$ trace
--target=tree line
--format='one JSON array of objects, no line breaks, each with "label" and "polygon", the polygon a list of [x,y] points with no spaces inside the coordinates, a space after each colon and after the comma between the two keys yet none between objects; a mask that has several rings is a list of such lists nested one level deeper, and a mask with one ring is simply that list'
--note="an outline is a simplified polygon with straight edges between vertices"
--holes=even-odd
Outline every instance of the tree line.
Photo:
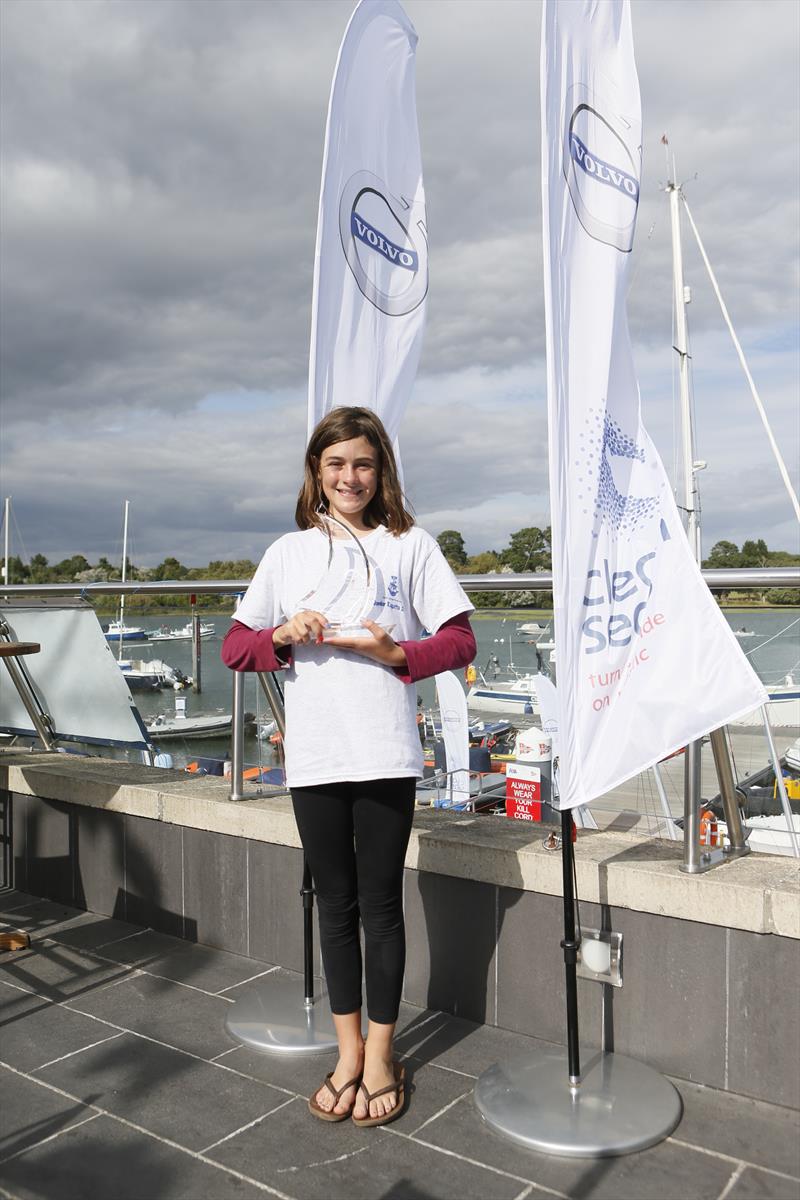
[{"label": "tree line", "polygon": [[[115,566],[103,555],[94,566],[81,553],[52,564],[42,554],[34,554],[27,565],[18,557],[9,555],[9,581],[18,584],[70,583],[83,584],[120,581],[122,577],[121,566]],[[187,567],[174,557],[169,556],[156,566],[148,568],[138,567],[129,560],[126,564],[126,580],[132,582],[186,581],[215,579],[224,580],[250,580],[256,569],[256,564],[249,559],[233,560],[215,560],[203,567]],[[189,598],[184,595],[153,594],[126,597],[126,611],[186,610]],[[197,606],[206,609],[229,608],[233,603],[229,597],[197,594]],[[119,602],[115,596],[101,597],[97,596],[90,599],[99,612],[114,612]]]},{"label": "tree line", "polygon": [[[551,567],[551,528],[525,527],[512,534],[508,546],[500,551],[488,550],[472,556],[467,555],[463,536],[458,530],[448,529],[439,534],[437,542],[456,574],[500,574],[548,571]],[[704,568],[769,567],[800,565],[800,556],[779,550],[770,550],[763,539],[745,541],[740,549],[733,541],[721,540],[714,545],[702,564]],[[551,607],[552,599],[549,592],[511,591],[481,593],[471,596],[477,607]],[[731,590],[720,595],[721,599],[731,600],[737,598],[745,601],[794,606],[800,597],[795,589],[772,588],[760,590],[752,589],[739,593]]]},{"label": "tree line", "polygon": [[[512,533],[507,546],[501,550],[487,550],[468,556],[461,532],[453,529],[443,530],[436,541],[456,574],[513,574],[551,570],[551,529],[530,526]],[[9,581],[13,583],[62,583],[87,584],[121,580],[122,570],[102,555],[94,566],[80,553],[52,564],[42,554],[35,554],[27,564],[15,555],[9,558]],[[215,560],[202,567],[188,567],[171,555],[154,567],[140,568],[128,560],[125,577],[131,582],[186,581],[210,579],[229,580],[250,580],[257,566],[250,560]],[[702,563],[708,568],[800,566],[800,555],[769,549],[763,539],[745,541],[740,548],[730,540],[719,540]],[[550,591],[526,590],[476,593],[471,597],[477,608],[510,607],[551,607],[552,597]],[[186,596],[153,595],[127,597],[125,609],[142,611],[173,609],[186,610]],[[725,593],[725,598],[793,605],[799,601],[798,592],[792,589],[767,589]],[[197,594],[198,605],[205,608],[229,607],[229,598]],[[94,602],[100,611],[113,611],[117,603],[116,597],[95,597]]]}]

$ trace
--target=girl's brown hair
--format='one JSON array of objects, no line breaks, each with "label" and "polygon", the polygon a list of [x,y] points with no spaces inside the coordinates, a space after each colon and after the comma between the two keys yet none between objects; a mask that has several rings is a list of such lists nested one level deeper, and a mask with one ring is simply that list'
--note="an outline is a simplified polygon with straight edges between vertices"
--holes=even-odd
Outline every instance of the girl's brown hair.
[{"label": "girl's brown hair", "polygon": [[312,434],[306,449],[303,484],[298,496],[295,517],[298,528],[305,529],[321,526],[320,508],[326,511],[328,503],[319,481],[320,463],[324,450],[337,443],[360,437],[365,437],[377,454],[377,491],[364,513],[365,522],[373,527],[382,524],[394,535],[404,533],[414,525],[414,518],[405,506],[392,446],[384,425],[374,411],[361,407],[341,406],[333,409],[318,424]]}]

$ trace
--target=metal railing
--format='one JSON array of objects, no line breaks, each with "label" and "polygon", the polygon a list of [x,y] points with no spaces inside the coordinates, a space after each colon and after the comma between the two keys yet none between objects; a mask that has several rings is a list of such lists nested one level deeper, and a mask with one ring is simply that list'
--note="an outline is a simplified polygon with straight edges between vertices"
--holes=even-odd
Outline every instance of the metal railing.
[{"label": "metal railing", "polygon": [[[118,595],[211,595],[234,596],[245,592],[249,580],[193,580],[189,581],[149,581],[133,582],[109,581],[87,584],[0,584],[0,597],[81,597],[88,600],[95,596]],[[694,873],[715,865],[720,858],[701,851],[699,836],[700,788],[699,781],[699,742],[686,748],[684,823],[684,870]],[[800,589],[800,567],[705,569],[701,573],[710,590],[770,588]],[[714,756],[729,833],[730,851],[735,855],[747,852],[735,792],[731,784],[733,777],[727,742],[720,736],[713,740]],[[553,591],[552,572],[504,574],[461,575],[458,580],[467,592]],[[245,799],[243,784],[244,754],[243,731],[243,677],[234,671],[232,750],[232,801]],[[765,707],[762,711],[791,842],[797,855],[798,844]],[[269,674],[259,673],[259,679],[279,729],[283,732],[285,725],[283,699],[277,682]]]},{"label": "metal railing", "polygon": [[[90,599],[94,596],[121,595],[215,595],[234,596],[245,592],[251,580],[198,580],[187,581],[143,581],[135,582],[107,581],[87,584],[65,583],[0,584],[0,596],[39,596],[46,597],[77,596]],[[757,568],[704,569],[701,574],[711,591],[765,588],[800,589],[800,566]],[[553,572],[504,574],[500,573],[458,575],[459,583],[468,592],[553,591]]]}]

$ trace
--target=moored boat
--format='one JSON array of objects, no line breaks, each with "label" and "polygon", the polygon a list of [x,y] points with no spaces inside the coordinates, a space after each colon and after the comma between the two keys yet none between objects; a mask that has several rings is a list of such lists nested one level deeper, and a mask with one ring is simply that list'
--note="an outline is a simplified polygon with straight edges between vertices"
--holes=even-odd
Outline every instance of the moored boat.
[{"label": "moored boat", "polygon": [[[162,625],[159,630],[147,632],[146,636],[153,642],[164,641],[192,640],[194,635],[191,621],[181,628],[173,629],[166,625]],[[215,624],[200,622],[200,638],[207,638],[215,635]]]},{"label": "moored boat", "polygon": [[191,682],[182,672],[159,659],[148,660],[136,659],[119,659],[118,664],[131,690],[157,690],[163,688],[181,689]]},{"label": "moored boat", "polygon": [[211,737],[231,731],[232,723],[231,713],[210,715],[199,715],[194,717],[178,716],[167,717],[161,713],[145,722],[148,736],[155,742],[171,739],[183,739]]},{"label": "moored boat", "polygon": [[470,710],[531,717],[538,713],[538,703],[533,676],[529,674],[507,678],[499,678],[489,681],[482,679],[471,687],[467,694],[467,705]]},{"label": "moored boat", "polygon": [[106,639],[111,642],[130,641],[134,640],[143,641],[147,639],[147,633],[143,628],[125,625],[123,619],[111,620],[104,631]]}]

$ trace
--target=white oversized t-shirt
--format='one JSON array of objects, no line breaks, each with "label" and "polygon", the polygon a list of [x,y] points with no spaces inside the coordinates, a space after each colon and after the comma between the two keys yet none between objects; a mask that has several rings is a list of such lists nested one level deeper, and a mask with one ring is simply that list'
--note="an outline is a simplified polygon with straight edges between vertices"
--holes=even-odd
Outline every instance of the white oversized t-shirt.
[{"label": "white oversized t-shirt", "polygon": [[[423,758],[416,723],[416,688],[401,681],[392,668],[338,647],[310,644],[293,646],[293,665],[282,674],[286,713],[285,755],[288,786],[303,787],[334,782],[423,775]],[[380,526],[358,540],[369,559],[375,600],[366,617],[389,629],[394,641],[417,640],[425,630],[435,633],[446,620],[473,609],[434,538],[416,526],[396,537]],[[268,548],[234,617],[252,629],[274,628],[305,608],[315,607],[309,596],[329,576],[330,541],[324,532],[316,528],[286,534]],[[333,554],[348,555],[358,571],[358,548],[334,538]]]}]

